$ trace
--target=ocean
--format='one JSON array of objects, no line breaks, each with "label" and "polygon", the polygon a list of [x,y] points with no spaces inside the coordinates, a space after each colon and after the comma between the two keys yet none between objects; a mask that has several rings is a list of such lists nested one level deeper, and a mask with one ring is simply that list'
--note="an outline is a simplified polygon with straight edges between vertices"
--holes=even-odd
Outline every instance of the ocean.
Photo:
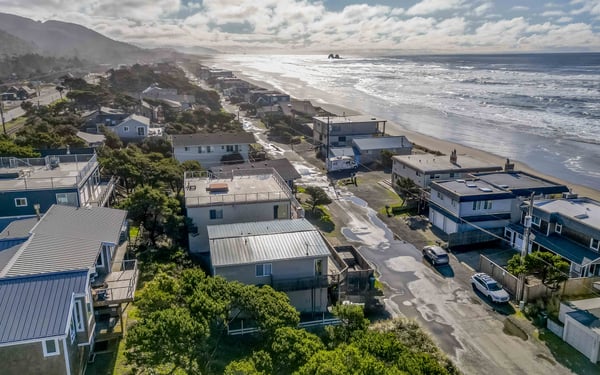
[{"label": "ocean", "polygon": [[572,54],[441,55],[368,57],[346,56],[338,60],[331,60],[322,55],[219,55],[209,62],[215,66],[241,72],[249,78],[266,83],[297,98],[338,105],[366,114],[384,118],[397,125],[395,132],[401,134],[403,128],[486,151],[520,161],[541,172],[574,183],[600,190],[600,53]]}]

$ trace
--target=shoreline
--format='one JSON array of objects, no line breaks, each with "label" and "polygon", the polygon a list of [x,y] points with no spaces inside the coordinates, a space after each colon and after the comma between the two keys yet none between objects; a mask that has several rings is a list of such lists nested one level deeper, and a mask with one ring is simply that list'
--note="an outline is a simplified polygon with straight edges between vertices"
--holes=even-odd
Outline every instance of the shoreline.
[{"label": "shoreline", "polygon": [[[505,164],[506,158],[487,151],[475,148],[406,129],[403,125],[389,121],[386,124],[397,126],[402,132],[390,131],[386,128],[386,135],[404,135],[412,142],[425,147],[431,150],[437,150],[448,156],[455,148],[459,157],[467,155],[483,161],[501,166]],[[515,164],[515,170],[525,172],[557,183],[564,184],[580,197],[587,197],[600,202],[600,191],[586,186],[575,184],[531,168],[527,164],[514,159],[509,160]],[[297,98],[293,97],[293,99],[300,100],[309,100],[314,106],[323,108],[325,110],[340,115],[345,112],[346,115],[357,114],[363,114],[359,111],[353,110],[334,103],[329,103],[313,98]],[[281,90],[269,84],[252,78],[241,71],[235,71],[235,74],[240,78],[257,86],[274,90]],[[281,91],[286,92],[282,87]]]}]

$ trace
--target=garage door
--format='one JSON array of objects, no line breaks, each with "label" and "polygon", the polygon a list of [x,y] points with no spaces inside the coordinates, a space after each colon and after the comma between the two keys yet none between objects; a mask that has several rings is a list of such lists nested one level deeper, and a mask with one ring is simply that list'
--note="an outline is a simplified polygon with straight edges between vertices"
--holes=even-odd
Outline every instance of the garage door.
[{"label": "garage door", "polygon": [[444,216],[440,213],[434,210],[430,210],[431,215],[430,220],[434,226],[435,226],[443,230],[444,228]]},{"label": "garage door", "polygon": [[597,348],[595,344],[595,338],[596,334],[592,332],[586,327],[577,322],[571,317],[567,315],[565,318],[565,324],[566,334],[565,341],[575,348],[587,357],[595,360]]}]

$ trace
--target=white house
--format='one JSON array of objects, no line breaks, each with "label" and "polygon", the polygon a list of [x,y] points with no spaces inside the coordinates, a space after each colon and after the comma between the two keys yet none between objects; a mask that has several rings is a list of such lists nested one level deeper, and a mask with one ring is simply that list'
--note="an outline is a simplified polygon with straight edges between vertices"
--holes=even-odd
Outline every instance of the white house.
[{"label": "white house", "polygon": [[409,178],[418,186],[422,188],[428,188],[431,182],[436,180],[459,179],[467,177],[469,174],[478,172],[499,171],[503,169],[502,166],[495,165],[470,157],[461,155],[459,158],[454,150],[450,156],[451,157],[426,154],[402,155],[393,157],[392,178],[392,186],[395,186],[397,181],[400,177]]},{"label": "white house", "polygon": [[187,216],[191,221],[193,226],[189,232],[189,243],[190,251],[196,253],[209,251],[209,246],[207,232],[207,225],[226,224],[296,218],[304,216],[303,211],[286,182],[272,169],[249,169],[236,171],[226,178],[219,178],[211,173],[203,172],[186,172],[184,177],[185,191],[185,205],[187,212]]},{"label": "white house", "polygon": [[322,153],[327,146],[328,143],[330,147],[346,147],[352,145],[352,139],[358,137],[370,137],[374,136],[385,135],[385,128],[386,120],[364,115],[356,115],[352,116],[319,116],[313,117],[313,137],[315,142],[320,145]]},{"label": "white house", "polygon": [[197,160],[204,168],[211,168],[222,164],[222,157],[239,153],[246,163],[249,158],[250,144],[255,143],[255,139],[253,133],[240,132],[238,133],[210,133],[180,134],[172,136],[173,154],[176,159],[180,162],[191,160]]},{"label": "white house", "polygon": [[559,319],[564,325],[562,335],[562,339],[587,357],[591,362],[596,363],[600,360],[600,298],[587,299],[560,303]]},{"label": "white house", "polygon": [[123,121],[115,125],[107,126],[106,125],[106,129],[111,131],[117,134],[120,139],[127,141],[140,141],[148,137],[149,133],[150,123],[150,119],[146,117],[134,114],[124,119]]}]

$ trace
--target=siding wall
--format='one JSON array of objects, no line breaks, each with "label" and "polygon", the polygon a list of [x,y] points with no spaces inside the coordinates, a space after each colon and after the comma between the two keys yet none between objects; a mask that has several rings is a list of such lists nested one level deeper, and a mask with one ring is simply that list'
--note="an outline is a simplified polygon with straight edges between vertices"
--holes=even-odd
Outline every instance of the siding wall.
[{"label": "siding wall", "polygon": [[[72,192],[77,193],[77,188],[69,188],[65,189],[32,190],[0,192],[0,217],[35,215],[36,213],[33,205],[39,202],[41,213],[45,213],[51,205],[57,203],[56,198],[56,193],[67,193]],[[27,198],[27,207],[15,207],[15,198]]]},{"label": "siding wall", "polygon": [[60,351],[60,355],[48,357],[43,357],[43,351],[42,342],[37,342],[11,346],[0,347],[0,373],[4,375],[20,375],[33,374],[56,375],[65,375],[66,371],[63,342],[60,339],[58,342]]},{"label": "siding wall", "polygon": [[[227,146],[219,144],[217,145],[211,145],[211,153],[206,152],[208,146],[202,146],[202,153],[198,153],[198,145],[191,146],[187,146],[188,150],[185,152],[185,147],[181,146],[174,147],[174,158],[180,162],[183,162],[189,160],[197,160],[204,168],[209,168],[221,165],[221,159],[223,156],[232,154],[234,152],[226,152]],[[249,153],[249,144],[238,144],[238,151],[244,159],[244,161],[248,161]]]}]

